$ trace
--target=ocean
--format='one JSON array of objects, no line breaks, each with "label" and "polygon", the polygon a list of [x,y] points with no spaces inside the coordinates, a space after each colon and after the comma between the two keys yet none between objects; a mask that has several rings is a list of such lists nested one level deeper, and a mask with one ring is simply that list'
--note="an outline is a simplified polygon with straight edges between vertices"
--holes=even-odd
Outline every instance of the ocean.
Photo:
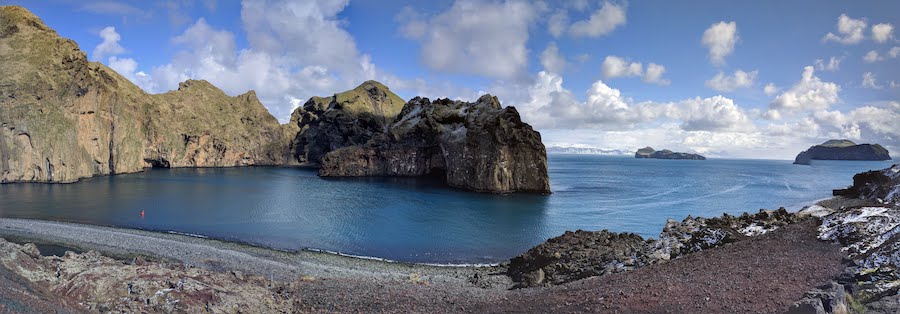
[{"label": "ocean", "polygon": [[150,169],[141,173],[89,178],[73,184],[20,183],[0,185],[0,217],[32,218],[180,233],[252,244],[284,250],[312,249],[407,262],[450,264],[494,263],[503,261],[567,230],[610,230],[656,237],[668,218],[680,220],[689,215],[707,217],[785,207],[795,210],[831,195],[832,190],[850,185],[854,173],[885,168],[893,162],[851,161],[814,161],[811,166],[791,165],[791,161],[768,160],[711,159],[703,161],[639,159],[623,156],[571,155],[552,154],[548,156],[552,195],[500,195],[480,194],[449,188],[431,179],[401,178],[319,178],[313,169],[265,167],[170,169]]}]

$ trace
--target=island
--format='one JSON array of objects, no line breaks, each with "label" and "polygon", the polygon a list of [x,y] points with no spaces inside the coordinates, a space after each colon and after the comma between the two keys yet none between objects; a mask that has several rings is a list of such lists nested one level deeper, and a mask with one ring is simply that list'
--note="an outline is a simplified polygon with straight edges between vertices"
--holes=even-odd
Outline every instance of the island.
[{"label": "island", "polygon": [[878,144],[857,144],[847,139],[839,140],[832,139],[827,141],[822,144],[813,146],[797,155],[793,164],[809,165],[812,160],[859,160],[876,161],[891,160],[888,150]]},{"label": "island", "polygon": [[651,147],[646,147],[638,150],[635,154],[635,158],[669,159],[697,160],[707,160],[704,156],[697,154],[686,153],[680,152],[674,152],[670,150],[666,149],[661,150],[657,151]]}]

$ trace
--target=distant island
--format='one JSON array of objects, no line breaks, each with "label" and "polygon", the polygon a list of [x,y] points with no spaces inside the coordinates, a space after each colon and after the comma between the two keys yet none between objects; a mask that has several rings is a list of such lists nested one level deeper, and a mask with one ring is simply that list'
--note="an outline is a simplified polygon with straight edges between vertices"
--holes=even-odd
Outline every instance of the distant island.
[{"label": "distant island", "polygon": [[831,139],[822,144],[813,146],[797,155],[793,164],[809,165],[812,160],[867,160],[872,161],[891,160],[888,150],[878,144],[857,144],[849,140],[837,140]]},{"label": "distant island", "polygon": [[631,154],[629,151],[615,149],[606,149],[591,147],[560,146],[552,146],[547,148],[547,154],[574,154],[597,155],[622,156]]},{"label": "distant island", "polygon": [[665,149],[658,151],[655,150],[651,147],[646,147],[638,150],[635,154],[635,158],[642,158],[665,159],[674,159],[697,160],[703,160],[707,159],[703,156],[698,154],[685,153],[681,152],[674,152],[670,150]]}]

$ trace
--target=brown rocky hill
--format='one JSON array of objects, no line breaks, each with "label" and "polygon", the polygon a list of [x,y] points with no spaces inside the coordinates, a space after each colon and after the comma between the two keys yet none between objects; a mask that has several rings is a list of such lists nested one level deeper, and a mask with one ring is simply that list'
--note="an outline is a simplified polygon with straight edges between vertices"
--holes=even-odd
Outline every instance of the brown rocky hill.
[{"label": "brown rocky hill", "polygon": [[188,81],[181,84],[178,90],[151,96],[103,64],[90,62],[74,41],[61,37],[32,13],[21,7],[5,6],[0,9],[0,131],[0,182],[34,181],[53,182],[71,182],[89,176],[135,172],[149,166],[174,167],[216,167],[281,164],[286,162],[288,133],[262,105],[253,91],[233,98],[205,81]]}]

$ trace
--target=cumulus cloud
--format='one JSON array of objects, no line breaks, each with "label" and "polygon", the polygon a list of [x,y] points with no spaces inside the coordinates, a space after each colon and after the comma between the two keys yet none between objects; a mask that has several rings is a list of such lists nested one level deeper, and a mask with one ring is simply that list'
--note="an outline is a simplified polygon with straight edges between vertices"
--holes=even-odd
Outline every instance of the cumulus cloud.
[{"label": "cumulus cloud", "polygon": [[566,61],[564,57],[560,55],[559,50],[556,44],[551,42],[547,47],[541,54],[540,59],[542,65],[544,69],[551,72],[556,73],[562,74],[566,66]]},{"label": "cumulus cloud", "polygon": [[568,20],[568,16],[566,11],[562,10],[559,10],[548,18],[548,32],[555,37],[560,37],[565,31],[567,26]]},{"label": "cumulus cloud", "polygon": [[778,87],[773,83],[767,83],[769,84],[765,85],[763,91],[766,95],[771,96],[778,92]]},{"label": "cumulus cloud", "polygon": [[643,79],[645,82],[650,83],[661,85],[668,85],[671,83],[670,80],[662,78],[662,75],[666,72],[666,68],[662,65],[657,64],[653,63],[648,63]]},{"label": "cumulus cloud", "polygon": [[838,19],[837,26],[837,34],[829,32],[823,38],[824,42],[832,41],[847,45],[857,44],[865,38],[864,33],[867,26],[867,23],[865,19],[855,19],[851,18],[845,14],[841,14]]},{"label": "cumulus cloud", "polygon": [[494,2],[475,0],[461,0],[455,2],[448,10],[435,16],[411,21],[408,23],[418,23],[422,36],[415,39],[421,42],[421,57],[424,64],[431,69],[458,73],[482,75],[493,78],[512,79],[522,76],[528,61],[528,51],[525,45],[529,37],[529,27],[537,18],[539,8],[529,3],[516,1]]},{"label": "cumulus cloud", "polygon": [[721,71],[711,79],[706,81],[706,86],[712,89],[722,92],[730,92],[740,88],[746,88],[753,85],[758,73],[757,70],[746,72],[741,70],[737,70],[731,75],[727,75]]},{"label": "cumulus cloud", "polygon": [[789,112],[807,110],[823,110],[839,101],[838,94],[841,88],[837,84],[830,82],[824,82],[814,74],[815,70],[813,66],[805,67],[800,81],[795,84],[789,89],[776,97],[769,107],[774,110],[780,110]]},{"label": "cumulus cloud", "polygon": [[651,123],[659,118],[680,125],[685,131],[746,131],[754,129],[746,113],[730,99],[720,96],[705,98],[698,97],[670,103],[646,102],[637,103],[623,96],[620,91],[599,80],[593,83],[585,95],[586,101],[579,101],[573,93],[562,86],[564,78],[554,73],[543,71],[538,74],[533,84],[521,88],[527,90],[527,94],[517,100],[515,96],[509,95],[507,103],[515,104],[527,121],[539,128],[586,128],[607,130],[630,129],[640,124]]},{"label": "cumulus cloud", "polygon": [[654,63],[649,63],[645,72],[642,62],[632,62],[624,58],[610,55],[605,58],[601,66],[601,73],[605,79],[609,79],[621,77],[634,77],[643,76],[642,81],[659,85],[669,85],[671,81],[662,77],[666,70],[665,66]]},{"label": "cumulus cloud", "polygon": [[641,76],[643,72],[643,65],[638,62],[629,62],[623,58],[611,55],[606,57],[603,62],[601,68],[601,72],[604,78],[611,79],[611,78]]},{"label": "cumulus cloud", "polygon": [[883,43],[893,38],[893,25],[889,23],[879,23],[881,24],[876,24],[872,26],[871,30],[873,38],[876,42]]},{"label": "cumulus cloud", "polygon": [[866,88],[875,89],[881,89],[884,87],[882,86],[877,84],[877,79],[875,74],[871,72],[865,72],[863,75],[862,83],[862,87]]},{"label": "cumulus cloud", "polygon": [[123,53],[125,50],[119,43],[121,36],[116,31],[114,26],[107,26],[100,31],[98,35],[102,38],[102,42],[96,46],[92,53],[93,60],[102,60],[106,57]]},{"label": "cumulus cloud", "polygon": [[711,62],[716,65],[721,65],[725,63],[725,57],[731,54],[734,50],[734,46],[738,42],[739,38],[736,25],[736,22],[726,22],[722,21],[712,25],[707,29],[704,32],[702,39],[703,45],[707,46],[709,50],[709,57]]},{"label": "cumulus cloud", "polygon": [[815,66],[817,70],[824,71],[829,71],[833,72],[839,70],[840,64],[843,61],[844,57],[835,57],[833,56],[829,58],[828,62],[826,62],[822,59],[815,60]]},{"label": "cumulus cloud", "polygon": [[865,62],[872,63],[883,60],[883,56],[882,58],[877,51],[873,50],[870,51],[864,55],[863,59]]},{"label": "cumulus cloud", "polygon": [[888,55],[892,58],[897,58],[899,55],[900,57],[900,47],[896,46],[890,49]]},{"label": "cumulus cloud", "polygon": [[599,37],[610,33],[626,23],[625,5],[614,4],[607,1],[596,11],[592,13],[588,19],[575,22],[569,27],[569,34],[575,37]]}]

